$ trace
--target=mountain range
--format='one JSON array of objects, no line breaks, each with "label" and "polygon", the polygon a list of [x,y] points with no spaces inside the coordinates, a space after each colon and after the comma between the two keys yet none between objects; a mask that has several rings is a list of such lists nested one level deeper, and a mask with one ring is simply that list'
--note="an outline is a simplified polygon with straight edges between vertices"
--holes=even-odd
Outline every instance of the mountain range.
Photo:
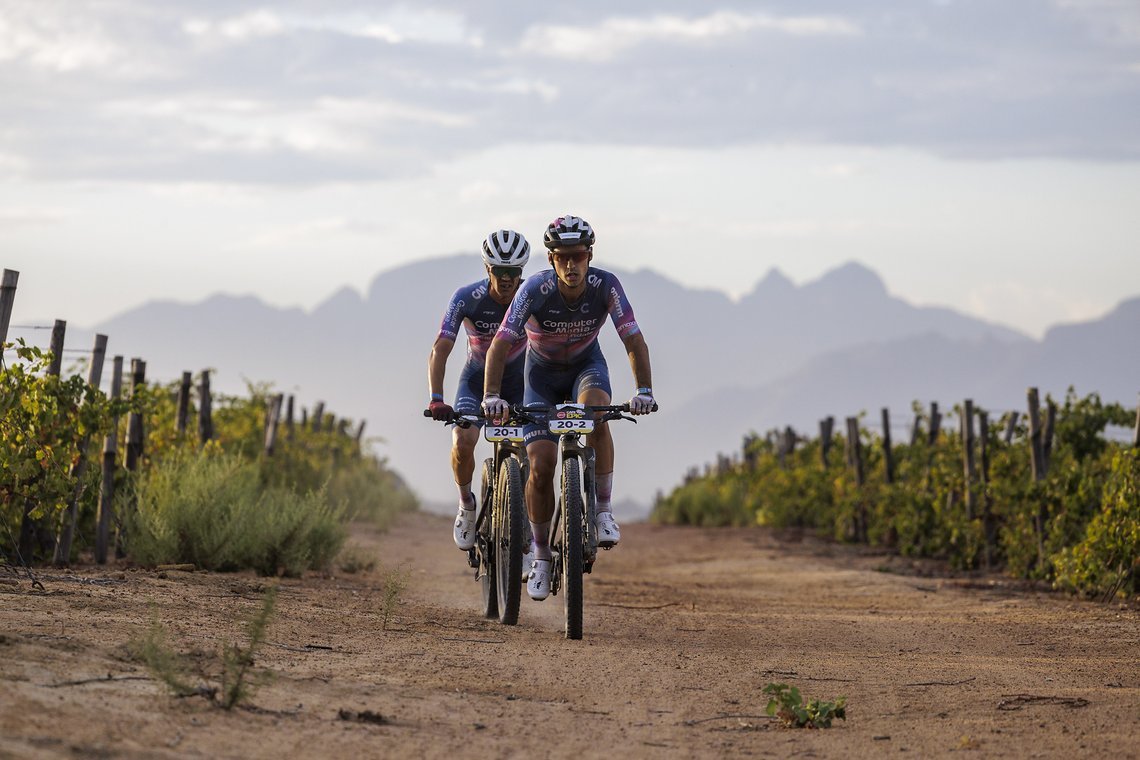
[{"label": "mountain range", "polygon": [[[1132,406],[1140,389],[1140,354],[1134,350],[1140,327],[1140,297],[1127,300],[1101,319],[1052,327],[1042,340],[944,308],[914,306],[888,293],[877,273],[857,263],[848,263],[800,286],[773,269],[745,297],[734,301],[721,292],[687,287],[651,271],[611,269],[621,278],[650,348],[660,412],[633,424],[614,423],[618,467],[614,485],[619,517],[643,514],[657,491],[669,491],[690,468],[738,450],[744,434],[787,425],[814,435],[818,419],[867,413],[868,424],[878,424],[880,407],[888,407],[900,432],[910,426],[912,402],[938,401],[945,410],[967,398],[994,412],[1023,408],[1028,385],[1060,398],[1069,386]],[[108,353],[147,359],[148,380],[173,381],[185,370],[214,369],[213,388],[225,393],[243,393],[247,382],[269,381],[307,408],[322,400],[337,415],[367,420],[366,435],[380,437],[373,445],[429,504],[453,501],[446,429],[421,417],[427,394],[425,363],[445,306],[455,288],[482,276],[481,262],[471,253],[419,262],[379,274],[362,292],[347,286],[311,310],[273,307],[252,296],[216,295],[196,303],[148,302],[87,330],[69,330],[68,347],[88,346],[95,331],[109,336]],[[633,380],[615,332],[607,326],[602,338],[617,401],[632,395]],[[447,391],[450,397],[465,353],[460,342],[449,361]]]}]

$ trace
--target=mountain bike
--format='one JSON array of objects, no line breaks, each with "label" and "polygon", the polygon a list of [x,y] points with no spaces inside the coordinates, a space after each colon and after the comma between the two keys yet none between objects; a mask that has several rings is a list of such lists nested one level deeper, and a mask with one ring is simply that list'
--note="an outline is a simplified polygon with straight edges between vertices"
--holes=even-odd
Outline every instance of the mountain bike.
[{"label": "mountain bike", "polygon": [[[476,519],[476,544],[468,552],[468,561],[480,583],[484,617],[497,618],[503,625],[517,624],[521,597],[521,586],[524,579],[522,566],[523,554],[529,535],[524,489],[529,467],[523,444],[523,429],[518,420],[508,419],[507,424],[499,425],[485,424],[482,437],[494,444],[494,454],[482,463],[479,509]],[[465,428],[484,419],[483,415],[453,414],[443,422]],[[430,411],[424,409],[424,416],[431,417]]]},{"label": "mountain bike", "polygon": [[599,545],[595,520],[596,512],[595,451],[581,439],[598,424],[619,419],[637,422],[636,418],[625,416],[630,410],[629,404],[615,405],[586,405],[563,402],[552,407],[532,405],[511,408],[514,419],[546,426],[549,431],[559,437],[560,487],[549,536],[552,558],[551,594],[563,596],[565,617],[565,638],[581,640],[583,633],[583,575],[592,572]]}]

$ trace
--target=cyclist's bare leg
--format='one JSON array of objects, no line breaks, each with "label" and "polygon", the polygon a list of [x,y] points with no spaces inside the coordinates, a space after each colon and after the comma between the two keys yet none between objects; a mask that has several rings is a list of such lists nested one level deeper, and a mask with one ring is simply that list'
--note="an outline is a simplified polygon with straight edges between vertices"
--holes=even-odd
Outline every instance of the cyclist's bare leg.
[{"label": "cyclist's bare leg", "polygon": [[[612,473],[614,468],[614,448],[611,434],[607,423],[601,423],[596,426],[593,432],[586,436],[586,443],[595,450],[595,473],[604,474]],[[581,392],[578,399],[579,403],[587,405],[601,406],[610,404],[610,396],[600,389],[596,388],[588,388]]]},{"label": "cyclist's bare leg", "polygon": [[554,511],[555,498],[554,491],[554,477],[557,458],[557,443],[547,440],[538,440],[527,444],[527,452],[530,465],[530,472],[526,485],[526,502],[533,539],[533,545],[536,559],[548,560],[551,556],[549,547],[548,534]]},{"label": "cyclist's bare leg", "polygon": [[471,486],[474,470],[474,449],[481,433],[475,425],[467,428],[463,428],[456,426],[453,430],[453,444],[451,454],[451,460],[454,478],[461,498],[469,509],[472,505],[466,502],[469,495],[473,490]]},{"label": "cyclist's bare leg", "polygon": [[551,520],[554,512],[555,497],[554,482],[557,454],[557,443],[549,440],[537,440],[527,444],[527,451],[530,467],[530,472],[526,486],[526,500],[529,518],[533,523],[543,523]]},{"label": "cyclist's bare leg", "polygon": [[[612,517],[611,498],[614,463],[614,443],[607,423],[597,424],[594,431],[585,438],[587,442],[595,451],[596,524],[598,529],[600,547],[609,548],[616,545],[620,540],[620,531]],[[596,406],[606,405],[610,403],[610,396],[599,388],[584,389],[579,396],[579,403]]]}]

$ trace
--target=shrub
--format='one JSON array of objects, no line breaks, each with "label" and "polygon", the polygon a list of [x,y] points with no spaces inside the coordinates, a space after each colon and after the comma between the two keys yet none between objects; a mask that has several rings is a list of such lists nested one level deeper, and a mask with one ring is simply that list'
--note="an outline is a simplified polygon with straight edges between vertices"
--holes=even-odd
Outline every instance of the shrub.
[{"label": "shrub", "polygon": [[330,506],[323,490],[302,495],[285,488],[261,488],[257,465],[210,445],[200,454],[181,451],[155,464],[140,475],[133,494],[138,507],[127,512],[128,554],[141,564],[190,563],[206,569],[227,570],[251,568],[264,575],[279,574],[298,576],[304,569],[326,566],[338,551],[345,537],[339,508]]},{"label": "shrub", "polygon": [[1114,456],[1100,511],[1088,524],[1084,539],[1075,546],[1062,550],[1056,558],[1057,578],[1057,586],[1098,594],[1107,600],[1119,593],[1136,593],[1140,588],[1137,575],[1140,570],[1140,451],[1120,451]]}]

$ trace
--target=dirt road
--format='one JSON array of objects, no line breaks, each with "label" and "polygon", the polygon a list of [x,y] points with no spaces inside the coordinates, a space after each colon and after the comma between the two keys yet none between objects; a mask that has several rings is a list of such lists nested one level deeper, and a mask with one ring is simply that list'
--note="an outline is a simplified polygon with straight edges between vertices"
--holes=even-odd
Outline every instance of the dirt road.
[{"label": "dirt road", "polygon": [[[142,666],[129,645],[157,614],[201,681],[217,681],[221,645],[242,638],[242,624],[259,608],[265,580],[245,575],[84,567],[42,573],[43,591],[0,583],[0,757],[455,757],[674,757],[1140,757],[1140,608],[1091,604],[974,579],[968,582],[880,571],[892,561],[810,541],[787,543],[760,529],[701,529],[627,525],[620,548],[603,554],[587,582],[585,640],[570,642],[561,636],[561,599],[524,603],[517,627],[480,619],[478,587],[451,541],[447,518],[415,513],[384,534],[358,528],[352,542],[382,564],[369,572],[281,581],[278,608],[257,665],[275,674],[245,708],[225,712],[199,697],[175,699]],[[764,715],[768,682],[794,683],[809,697],[848,697],[848,719],[827,730],[784,729]],[[408,584],[383,630],[385,576],[397,569]]]}]

